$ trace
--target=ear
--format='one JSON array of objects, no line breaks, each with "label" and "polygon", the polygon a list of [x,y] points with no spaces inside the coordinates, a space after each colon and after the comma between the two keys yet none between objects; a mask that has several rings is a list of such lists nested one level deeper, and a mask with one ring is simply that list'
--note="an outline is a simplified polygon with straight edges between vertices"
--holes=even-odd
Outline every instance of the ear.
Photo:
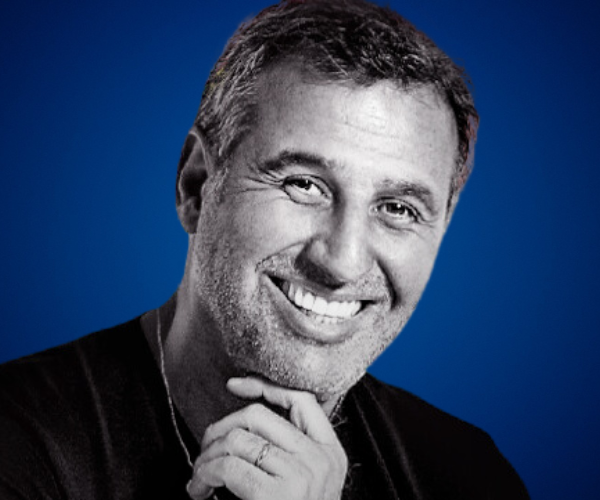
[{"label": "ear", "polygon": [[201,132],[195,126],[188,132],[182,151],[178,167],[176,186],[176,205],[178,216],[183,227],[188,234],[195,233],[202,203],[202,188],[213,169],[213,163],[204,138]]},{"label": "ear", "polygon": [[448,200],[446,210],[445,225],[446,229],[447,229],[449,225],[454,214],[455,209],[459,199],[459,193],[455,193],[457,194],[452,195],[450,199]]}]

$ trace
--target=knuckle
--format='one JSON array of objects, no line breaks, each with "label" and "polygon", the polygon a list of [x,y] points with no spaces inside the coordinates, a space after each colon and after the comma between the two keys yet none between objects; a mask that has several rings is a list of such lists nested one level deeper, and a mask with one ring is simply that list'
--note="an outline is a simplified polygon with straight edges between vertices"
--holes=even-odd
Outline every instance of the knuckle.
[{"label": "knuckle", "polygon": [[221,463],[221,467],[223,472],[223,477],[228,478],[235,477],[239,475],[239,465],[235,457],[231,456],[227,456],[222,459]]},{"label": "knuckle", "polygon": [[215,429],[214,422],[207,427],[203,436],[202,443],[201,443],[204,448],[209,442],[213,441],[213,435],[215,431]]},{"label": "knuckle", "polygon": [[204,463],[197,463],[195,467],[194,474],[194,476],[196,476],[201,479],[205,479],[206,477],[207,470],[206,469],[206,464]]},{"label": "knuckle", "polygon": [[317,398],[315,394],[308,392],[304,392],[304,397],[307,398],[308,401],[312,402],[317,403]]},{"label": "knuckle", "polygon": [[227,436],[226,441],[226,445],[229,452],[234,451],[238,449],[242,445],[246,438],[246,434],[245,431],[239,428],[234,428],[236,429],[231,430]]},{"label": "knuckle", "polygon": [[315,395],[313,393],[307,392],[297,392],[293,395],[292,399],[295,399],[297,402],[305,404],[313,404],[317,403],[317,399]]},{"label": "knuckle", "polygon": [[258,420],[264,416],[264,412],[265,408],[264,406],[258,403],[254,403],[245,408],[245,419],[246,423]]},{"label": "knuckle", "polygon": [[305,445],[306,437],[305,435],[301,434],[293,434],[295,435],[291,436],[292,446],[296,449],[300,449]]}]

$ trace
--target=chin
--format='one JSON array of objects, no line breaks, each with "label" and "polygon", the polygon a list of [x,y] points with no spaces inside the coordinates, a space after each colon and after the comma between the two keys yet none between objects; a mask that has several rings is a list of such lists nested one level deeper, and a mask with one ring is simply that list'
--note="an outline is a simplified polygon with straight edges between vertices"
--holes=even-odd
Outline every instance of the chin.
[{"label": "chin", "polygon": [[363,363],[359,366],[347,362],[332,368],[330,361],[326,362],[319,356],[302,355],[296,352],[267,351],[260,349],[256,351],[256,344],[248,348],[236,350],[232,357],[237,368],[248,375],[259,376],[279,386],[312,393],[321,403],[346,393],[364,375],[366,368]]},{"label": "chin", "polygon": [[[279,386],[314,394],[321,403],[346,393],[365,373],[369,365],[385,348],[397,334],[396,326],[392,329],[388,325],[374,324],[367,330],[369,334],[359,332],[338,343],[326,344],[308,340],[304,337],[290,332],[267,308],[263,309],[257,308],[263,314],[239,314],[231,316],[226,328],[222,328],[222,341],[227,355],[237,372],[260,376]],[[387,336],[373,335],[373,331],[389,331]]]}]

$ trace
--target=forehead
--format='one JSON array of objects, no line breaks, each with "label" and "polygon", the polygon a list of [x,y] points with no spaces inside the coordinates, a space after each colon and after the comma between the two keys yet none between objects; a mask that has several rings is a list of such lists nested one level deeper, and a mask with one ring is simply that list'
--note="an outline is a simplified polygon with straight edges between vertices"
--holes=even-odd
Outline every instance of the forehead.
[{"label": "forehead", "polygon": [[417,175],[448,186],[455,164],[458,143],[456,125],[452,112],[432,87],[422,87],[405,90],[388,81],[382,81],[367,87],[349,83],[326,83],[309,78],[294,64],[278,66],[262,75],[257,83],[255,126],[245,141],[247,154],[252,154],[256,161],[275,155],[284,150],[301,151],[317,155],[340,165],[360,168],[364,178],[381,174]]}]

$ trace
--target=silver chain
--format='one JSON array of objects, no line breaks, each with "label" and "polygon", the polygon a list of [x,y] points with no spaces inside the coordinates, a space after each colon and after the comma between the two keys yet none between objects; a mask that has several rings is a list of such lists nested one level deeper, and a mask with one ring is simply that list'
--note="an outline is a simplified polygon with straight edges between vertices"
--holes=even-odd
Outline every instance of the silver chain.
[{"label": "silver chain", "polygon": [[[165,359],[162,341],[160,313],[160,309],[157,309],[157,338],[160,361],[160,369],[163,382],[166,391],[170,414],[174,429],[180,444],[185,454],[188,464],[193,471],[195,469],[188,449],[184,441],[177,423],[174,404],[171,393],[166,373],[165,364]],[[344,398],[340,397],[335,406],[332,412],[332,417],[336,417],[341,406]],[[218,500],[216,492],[212,496],[213,500]]]},{"label": "silver chain", "polygon": [[171,418],[176,434],[187,459],[189,466],[194,469],[193,463],[189,452],[182,437],[176,418],[174,405],[168,381],[166,374],[164,354],[161,331],[160,309],[157,309],[157,337],[160,360],[160,368],[163,381],[167,395]]}]

